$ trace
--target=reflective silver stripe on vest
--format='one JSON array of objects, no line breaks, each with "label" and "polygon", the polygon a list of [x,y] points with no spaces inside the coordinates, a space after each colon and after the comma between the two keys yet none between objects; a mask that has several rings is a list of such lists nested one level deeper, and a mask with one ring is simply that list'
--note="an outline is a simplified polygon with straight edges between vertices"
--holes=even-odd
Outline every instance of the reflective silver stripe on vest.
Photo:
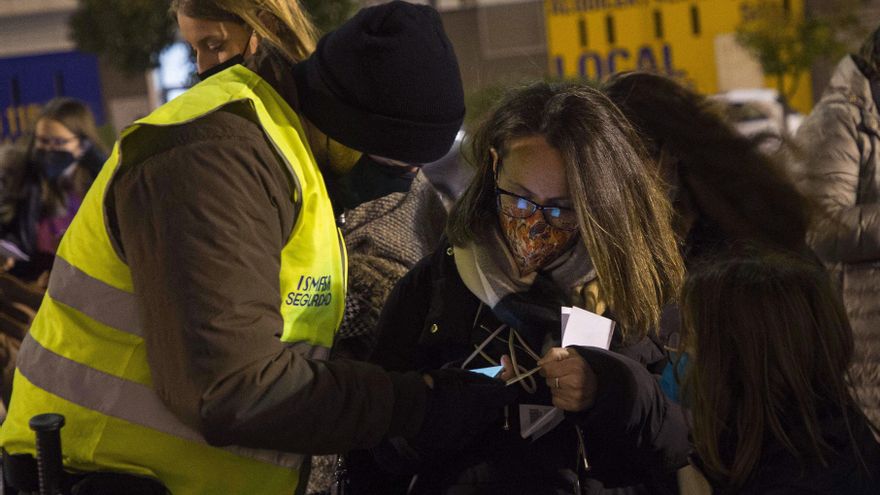
[{"label": "reflective silver stripe on vest", "polygon": [[47,291],[52,299],[73,308],[94,320],[111,327],[137,336],[142,337],[142,327],[136,301],[133,295],[92,277],[69,263],[60,256],[56,256],[52,270]]},{"label": "reflective silver stripe on vest", "polygon": [[[195,443],[208,445],[204,438],[197,432],[184,424],[167,409],[152,388],[105,373],[68,359],[45,348],[29,335],[22,342],[18,358],[18,370],[35,386],[85,408]],[[303,460],[302,455],[232,446],[223,449],[237,455],[289,469],[299,469]]]},{"label": "reflective silver stripe on vest", "polygon": [[[136,300],[134,295],[109,285],[87,274],[60,257],[56,256],[47,290],[52,299],[72,308],[101,323],[121,331],[143,338],[142,327]],[[303,341],[286,344],[299,355],[308,359],[327,360],[330,356],[330,349]]]}]

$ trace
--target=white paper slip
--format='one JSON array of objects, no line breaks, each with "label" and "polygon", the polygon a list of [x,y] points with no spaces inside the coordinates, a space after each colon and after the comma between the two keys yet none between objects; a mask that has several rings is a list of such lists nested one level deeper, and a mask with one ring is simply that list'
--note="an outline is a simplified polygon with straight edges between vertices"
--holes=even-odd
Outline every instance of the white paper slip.
[{"label": "white paper slip", "polygon": [[615,321],[577,307],[563,307],[561,311],[563,324],[562,333],[562,346],[585,346],[609,349],[613,335]]},{"label": "white paper slip", "polygon": [[571,313],[571,307],[561,307],[561,327],[563,334],[566,328],[567,323]]},{"label": "white paper slip", "polygon": [[550,431],[563,421],[564,417],[563,411],[554,407],[550,406],[531,404],[520,404],[519,409],[520,429],[521,437],[526,438],[530,437],[534,441]]}]

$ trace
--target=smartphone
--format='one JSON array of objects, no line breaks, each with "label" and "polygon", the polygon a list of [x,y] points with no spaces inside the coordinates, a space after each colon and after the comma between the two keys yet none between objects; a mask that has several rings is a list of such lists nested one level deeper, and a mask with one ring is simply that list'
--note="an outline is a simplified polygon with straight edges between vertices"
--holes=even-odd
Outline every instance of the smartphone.
[{"label": "smartphone", "polygon": [[467,370],[474,373],[482,374],[490,378],[495,378],[499,376],[503,370],[503,366],[494,366],[490,367],[474,369]]}]

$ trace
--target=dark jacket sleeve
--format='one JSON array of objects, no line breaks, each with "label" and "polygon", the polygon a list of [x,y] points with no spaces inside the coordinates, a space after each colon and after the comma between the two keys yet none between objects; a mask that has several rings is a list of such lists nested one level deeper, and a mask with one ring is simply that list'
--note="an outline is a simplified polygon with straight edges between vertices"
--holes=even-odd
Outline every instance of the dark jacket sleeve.
[{"label": "dark jacket sleeve", "polygon": [[[428,255],[396,283],[382,309],[377,327],[377,343],[369,360],[389,370],[405,371],[417,368],[416,350],[429,308],[431,293],[431,261],[434,256]],[[410,463],[395,456],[393,447],[371,451],[365,450],[356,450],[346,454],[347,473],[354,493],[380,493],[389,495],[406,493],[412,474],[400,468]]]},{"label": "dark jacket sleeve", "polygon": [[288,179],[260,129],[252,121],[221,110],[194,123],[169,129],[166,136],[154,136],[153,143],[173,143],[167,149],[121,168],[110,189],[111,230],[118,232],[118,244],[131,269],[144,328],[147,355],[156,392],[173,413],[202,433],[211,444],[265,448],[304,453],[331,453],[372,446],[388,435],[410,437],[418,431],[424,413],[425,387],[419,374],[390,374],[373,365],[345,360],[326,362],[305,359],[278,340],[282,330],[280,283],[280,252],[288,240],[296,214]]},{"label": "dark jacket sleeve", "polygon": [[398,281],[387,299],[380,315],[377,327],[377,344],[369,360],[389,370],[402,371],[417,369],[416,352],[430,306],[432,290],[432,261],[436,255],[429,255]]},{"label": "dark jacket sleeve", "polygon": [[661,479],[687,464],[690,451],[687,423],[683,410],[663,394],[656,378],[640,363],[616,353],[595,348],[574,347],[595,371],[598,381],[598,393],[594,406],[585,412],[569,416],[581,429],[588,459],[593,467],[592,475],[609,485],[620,483],[631,485],[634,479],[645,481]]}]

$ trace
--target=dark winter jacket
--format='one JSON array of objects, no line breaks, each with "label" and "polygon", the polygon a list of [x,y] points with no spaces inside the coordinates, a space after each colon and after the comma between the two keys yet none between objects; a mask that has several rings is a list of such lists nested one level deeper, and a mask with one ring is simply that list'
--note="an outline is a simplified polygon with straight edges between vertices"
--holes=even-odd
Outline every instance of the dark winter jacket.
[{"label": "dark winter jacket", "polygon": [[[674,471],[686,464],[688,451],[687,432],[680,409],[669,401],[659,400],[646,406],[650,427],[635,432],[629,426],[641,418],[628,416],[630,393],[642,387],[657,387],[657,380],[646,368],[659,371],[665,364],[665,355],[656,343],[647,339],[623,349],[616,342],[612,348],[633,357],[632,364],[645,370],[644,384],[619,383],[613,369],[608,371],[599,363],[595,368],[600,380],[602,404],[582,414],[569,414],[564,422],[533,443],[520,437],[519,416],[513,407],[508,415],[509,430],[500,423],[491,428],[459,455],[423,468],[417,477],[414,491],[418,493],[571,493],[579,462],[576,424],[580,426],[591,467],[590,478],[581,484],[591,488],[584,493],[611,493],[602,489],[629,487],[621,493],[664,493],[675,488]],[[371,361],[393,370],[429,369],[447,365],[458,366],[500,323],[498,318],[467,289],[457,271],[452,247],[444,243],[435,253],[423,260],[399,282],[387,302],[379,323],[379,341]],[[357,493],[403,493],[409,480],[408,475],[393,479],[381,472],[396,466],[376,466],[363,451],[351,454],[349,465]],[[545,305],[555,317],[541,325],[537,336],[525,329],[518,329],[540,355],[543,342],[549,340],[559,341],[559,302],[545,299]],[[550,405],[550,393],[540,377],[538,392],[532,395],[520,390],[520,403]],[[639,437],[631,442],[637,449],[620,449],[620,441],[604,433],[612,423],[619,424],[618,430]],[[494,341],[485,350],[493,358],[509,353],[506,343]],[[480,368],[492,364],[478,357],[467,368]],[[542,290],[535,288],[527,299],[542,299]],[[648,462],[635,450],[653,453]],[[535,362],[527,362],[525,368],[533,368]]]}]

